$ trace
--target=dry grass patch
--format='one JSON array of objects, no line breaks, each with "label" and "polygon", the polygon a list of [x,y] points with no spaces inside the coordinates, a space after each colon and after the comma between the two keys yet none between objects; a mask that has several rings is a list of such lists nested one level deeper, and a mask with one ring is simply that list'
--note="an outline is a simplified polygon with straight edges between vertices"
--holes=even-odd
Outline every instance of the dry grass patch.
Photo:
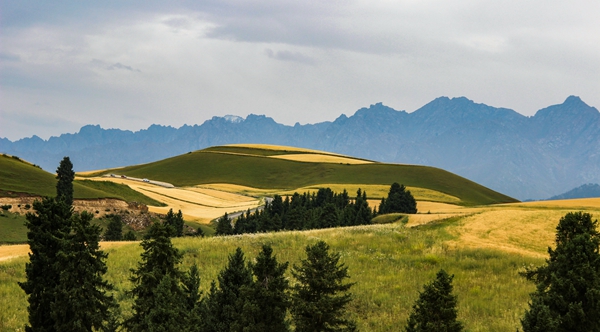
[{"label": "dry grass patch", "polygon": [[510,209],[498,209],[483,212],[468,216],[448,228],[449,233],[459,236],[455,243],[458,247],[477,248],[488,248],[535,257],[547,257],[547,248],[553,244],[557,225],[560,218],[569,211],[557,210],[532,210]]},{"label": "dry grass patch", "polygon": [[295,161],[306,162],[334,163],[353,164],[365,164],[374,163],[371,161],[363,160],[346,157],[322,154],[315,154],[311,153],[309,154],[306,153],[302,154],[291,154],[270,156],[270,158],[275,158]]},{"label": "dry grass patch", "polygon": [[0,261],[9,260],[13,258],[24,256],[28,256],[26,255],[30,252],[29,247],[29,245],[25,244],[23,245],[6,245],[0,246]]}]

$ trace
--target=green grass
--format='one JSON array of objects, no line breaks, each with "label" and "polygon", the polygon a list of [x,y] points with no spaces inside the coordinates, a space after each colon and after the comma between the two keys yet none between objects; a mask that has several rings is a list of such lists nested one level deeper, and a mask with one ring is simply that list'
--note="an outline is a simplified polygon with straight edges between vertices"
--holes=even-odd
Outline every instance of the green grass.
[{"label": "green grass", "polygon": [[[458,197],[463,205],[482,205],[507,202],[516,202],[516,200],[480,185],[474,182],[438,168],[422,166],[377,163],[367,164],[342,164],[293,161],[254,155],[236,155],[202,150],[147,164],[126,167],[118,170],[119,174],[168,182],[178,186],[189,186],[216,183],[228,183],[264,189],[293,189],[325,183],[334,184],[370,184],[391,185],[394,181],[407,186],[425,188]],[[106,173],[114,172],[109,169]]]},{"label": "green grass", "polygon": [[408,222],[408,217],[406,214],[398,213],[392,213],[388,214],[380,215],[372,219],[372,223],[375,224],[387,224],[397,222],[405,224]]},{"label": "green grass", "polygon": [[[56,196],[56,185],[57,181],[54,174],[49,173],[24,161],[3,155],[0,155],[0,197],[4,196],[13,197],[23,194],[37,196]],[[75,180],[73,184],[74,192],[74,198],[81,199],[115,198],[130,202],[134,201],[143,203],[147,205],[164,206],[164,204],[148,197],[132,189],[125,185],[105,181]]]},{"label": "green grass", "polygon": [[[429,226],[416,228],[406,228],[400,223],[298,232],[300,231],[223,237],[173,239],[174,244],[184,255],[182,269],[186,269],[194,263],[199,265],[201,276],[201,287],[205,294],[221,269],[226,265],[227,257],[238,246],[243,249],[248,259],[254,259],[263,244],[271,244],[279,261],[287,261],[296,265],[305,256],[304,247],[319,240],[325,240],[333,250],[341,253],[341,259],[349,267],[350,281],[357,283],[351,290],[355,299],[350,305],[350,315],[357,319],[360,331],[400,331],[405,324],[412,306],[424,284],[434,278],[440,267],[455,275],[453,283],[458,300],[459,319],[464,322],[467,331],[515,331],[519,326],[519,320],[528,304],[528,294],[536,288],[517,274],[524,265],[543,263],[543,259],[535,259],[493,250],[453,250],[445,243],[454,239],[446,230],[447,225],[459,222],[458,217]],[[24,279],[24,267],[26,257],[0,263],[0,329],[13,330],[24,325],[27,318],[25,296],[15,283]],[[107,279],[116,286],[115,296],[122,306],[124,314],[131,314],[131,299],[125,292],[133,287],[128,280],[131,268],[135,268],[142,252],[138,244],[129,244],[122,247],[106,250],[109,254]]]},{"label": "green grass", "polygon": [[24,215],[9,212],[0,210],[0,244],[8,244],[25,243],[27,240],[27,229],[24,224],[26,220]]}]

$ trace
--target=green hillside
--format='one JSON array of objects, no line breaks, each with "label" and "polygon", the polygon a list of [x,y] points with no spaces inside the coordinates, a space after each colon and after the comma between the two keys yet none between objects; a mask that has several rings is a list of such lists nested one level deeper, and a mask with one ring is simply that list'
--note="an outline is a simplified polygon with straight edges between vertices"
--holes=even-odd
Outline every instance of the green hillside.
[{"label": "green hillside", "polygon": [[[5,196],[14,196],[22,194],[37,196],[55,196],[56,192],[56,182],[55,175],[47,172],[29,163],[15,157],[0,155],[0,197]],[[110,182],[83,180],[77,180],[73,182],[74,192],[74,198],[81,199],[114,198],[126,201],[135,201],[150,205],[161,205],[163,204],[133,190],[127,186]]]},{"label": "green hillside", "polygon": [[[460,198],[463,205],[481,205],[499,203],[515,202],[516,200],[449,172],[433,167],[380,163],[354,164],[294,161],[268,157],[269,152],[258,149],[226,146],[197,151],[147,164],[127,167],[118,169],[119,174],[168,182],[178,186],[189,186],[214,183],[227,183],[259,188],[293,189],[325,183],[336,184],[374,184],[389,185],[394,182],[402,183],[407,186],[431,189]],[[281,149],[272,153],[280,155]],[[298,154],[297,150],[290,153]],[[109,170],[104,173],[113,172]]]}]

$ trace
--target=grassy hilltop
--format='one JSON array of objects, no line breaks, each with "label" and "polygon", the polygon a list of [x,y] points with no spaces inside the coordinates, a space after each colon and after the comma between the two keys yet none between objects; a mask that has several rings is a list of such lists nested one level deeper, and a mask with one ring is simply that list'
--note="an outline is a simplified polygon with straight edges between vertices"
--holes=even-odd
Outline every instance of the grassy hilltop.
[{"label": "grassy hilltop", "polygon": [[264,189],[272,188],[293,190],[314,185],[327,184],[382,185],[388,186],[395,181],[409,187],[424,188],[456,197],[461,201],[457,204],[468,206],[516,202],[513,198],[509,197],[454,174],[434,167],[381,163],[307,149],[262,145],[231,145],[210,148],[193,152],[151,163],[104,171],[93,174],[98,175],[116,172],[132,177],[147,178],[171,183],[178,187],[193,186],[206,184],[225,183]]},{"label": "grassy hilltop", "polygon": [[[56,185],[57,181],[54,174],[45,171],[40,168],[18,158],[5,155],[0,155],[0,197],[7,197],[23,195],[30,196],[49,196],[51,197],[56,195]],[[135,201],[151,205],[161,205],[161,203],[131,189],[127,186],[115,183],[84,180],[75,180],[73,184],[75,199],[87,199],[114,198],[126,201]]]}]

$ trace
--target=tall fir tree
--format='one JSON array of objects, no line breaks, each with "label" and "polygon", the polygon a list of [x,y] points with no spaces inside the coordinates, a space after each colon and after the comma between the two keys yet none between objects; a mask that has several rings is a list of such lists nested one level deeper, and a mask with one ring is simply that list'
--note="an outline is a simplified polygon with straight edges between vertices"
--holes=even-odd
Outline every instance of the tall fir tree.
[{"label": "tall fir tree", "polygon": [[166,215],[165,219],[165,223],[171,227],[172,228],[171,232],[171,236],[175,237],[179,237],[183,236],[184,222],[183,216],[181,210],[180,210],[176,213],[173,212],[173,209],[170,209]]},{"label": "tall fir tree", "polygon": [[123,224],[121,216],[114,213],[110,218],[107,228],[104,234],[104,240],[109,241],[119,241],[123,240]]},{"label": "tall fir tree", "polygon": [[59,276],[59,283],[56,288],[55,299],[50,308],[51,314],[54,320],[56,331],[87,331],[100,330],[110,318],[110,310],[115,307],[116,303],[112,296],[108,294],[113,288],[103,277],[107,270],[105,261],[108,255],[98,248],[101,229],[97,226],[89,224],[94,215],[84,212],[80,214],[72,214],[72,232],[63,239],[62,250],[59,251],[55,264],[60,269]]},{"label": "tall fir tree", "polygon": [[[160,322],[166,324],[172,320],[185,321],[186,317],[183,316],[185,303],[182,289],[178,285],[183,275],[177,267],[183,255],[172,245],[170,238],[171,228],[160,222],[155,222],[150,228],[141,245],[144,250],[141,256],[142,260],[138,264],[137,269],[131,270],[132,274],[130,281],[135,285],[131,292],[134,298],[133,308],[133,315],[125,321],[124,325],[130,331],[147,331],[151,328],[161,331]],[[156,308],[168,304],[168,299],[181,299],[167,305],[171,306],[181,306],[176,308]],[[176,317],[161,317],[159,313],[177,313]],[[156,293],[160,284],[162,292]],[[147,320],[152,312],[152,321]]]},{"label": "tall fir tree", "polygon": [[63,201],[57,201],[53,198],[46,198],[41,201],[34,201],[33,206],[35,213],[27,213],[26,220],[28,243],[30,248],[29,261],[25,266],[26,281],[18,283],[28,296],[28,309],[29,323],[25,328],[28,332],[58,331],[54,328],[56,322],[50,309],[56,298],[56,290],[60,283],[61,266],[56,262],[65,240],[71,230],[70,220],[64,217],[71,214],[71,207]]},{"label": "tall fir tree", "polygon": [[286,319],[287,311],[290,305],[288,290],[289,284],[284,275],[289,263],[279,263],[273,253],[271,246],[267,245],[263,245],[261,252],[257,256],[255,264],[249,264],[255,279],[252,285],[242,290],[245,295],[246,300],[242,312],[243,332],[252,332],[273,331],[284,332],[290,330],[289,323]]},{"label": "tall fir tree", "polygon": [[221,218],[217,219],[217,223],[215,235],[229,235],[233,234],[233,228],[231,222],[227,213],[225,213]]},{"label": "tall fir tree", "polygon": [[409,190],[407,190],[405,186],[397,183],[393,183],[390,188],[387,198],[382,198],[381,202],[379,206],[379,214],[396,213],[407,213],[412,214],[417,213],[417,209],[416,202]]},{"label": "tall fir tree", "polygon": [[61,161],[57,169],[57,173],[56,177],[58,180],[56,187],[57,195],[56,200],[65,202],[69,206],[71,206],[73,202],[73,182],[75,174],[73,170],[73,165],[71,162],[69,157],[64,157]]},{"label": "tall fir tree", "polygon": [[203,313],[202,331],[207,332],[239,332],[243,331],[242,311],[247,299],[243,290],[251,286],[253,281],[251,272],[246,263],[243,252],[241,248],[237,248],[234,254],[229,256],[227,267],[218,274],[218,289],[214,281],[211,287],[211,289],[205,301]]},{"label": "tall fir tree", "polygon": [[292,301],[291,312],[296,332],[303,332],[328,331],[332,332],[343,331],[356,331],[356,323],[347,317],[346,307],[352,300],[352,295],[348,292],[353,283],[343,283],[348,277],[348,268],[339,262],[340,253],[329,253],[329,247],[324,241],[319,241],[314,245],[306,247],[307,258],[301,261],[300,265],[292,267],[292,274],[297,280],[297,284],[292,287]]},{"label": "tall fir tree", "polygon": [[548,248],[549,257],[544,265],[534,269],[528,270],[522,274],[529,280],[537,284],[536,290],[531,296],[532,301],[521,322],[524,332],[541,331],[574,331],[600,331],[600,235],[597,229],[597,220],[592,221],[591,214],[578,212],[568,213],[560,219],[557,229],[555,249]]},{"label": "tall fir tree", "polygon": [[453,288],[452,283],[453,276],[448,275],[446,271],[442,269],[437,274],[435,280],[425,286],[423,292],[421,292],[417,300],[409,317],[406,329],[407,332],[458,332],[463,331],[463,324],[457,320],[457,298],[452,293]]}]

